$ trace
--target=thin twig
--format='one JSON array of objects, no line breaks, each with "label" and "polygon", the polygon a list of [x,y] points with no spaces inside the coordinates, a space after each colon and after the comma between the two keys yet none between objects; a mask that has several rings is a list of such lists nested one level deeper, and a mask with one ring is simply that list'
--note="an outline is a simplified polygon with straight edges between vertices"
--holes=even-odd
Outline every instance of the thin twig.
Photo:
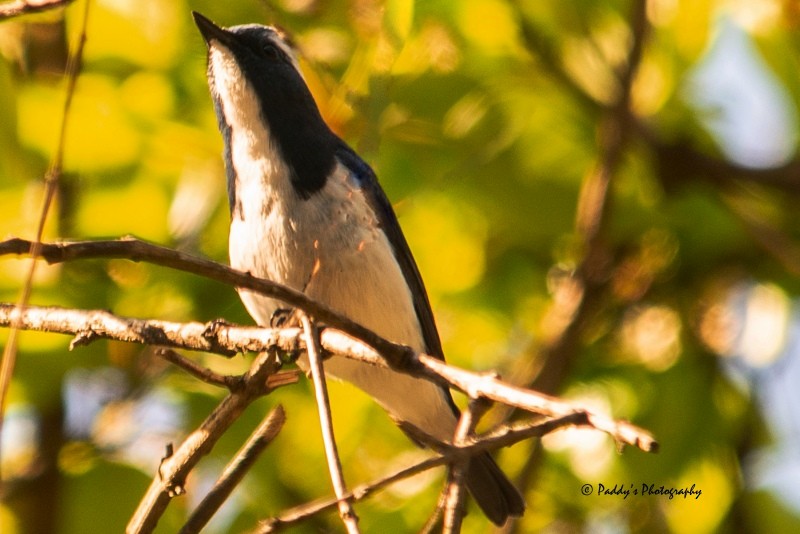
[{"label": "thin twig", "polygon": [[268,393],[267,377],[278,369],[280,364],[277,358],[271,353],[262,353],[254,361],[244,380],[244,386],[227,395],[197,429],[188,436],[171,456],[164,459],[158,470],[158,474],[154,479],[129,522],[126,530],[127,534],[149,533],[153,531],[172,497],[183,493],[183,485],[188,474],[205,454],[209,452],[220,437],[233,423],[247,406],[257,398]]},{"label": "thin twig", "polygon": [[285,413],[282,406],[278,405],[269,413],[244,445],[227,465],[212,489],[208,492],[180,531],[181,534],[192,534],[200,532],[227,499],[231,493],[264,450],[279,433],[285,421]]},{"label": "thin twig", "polygon": [[636,426],[624,421],[615,421],[605,416],[578,408],[574,404],[527,389],[506,384],[495,375],[490,373],[482,374],[464,370],[447,364],[431,356],[420,354],[417,361],[430,373],[451,386],[464,392],[472,398],[484,398],[523,409],[530,412],[555,417],[562,417],[578,412],[585,413],[591,426],[610,434],[621,444],[633,445],[647,452],[657,452],[658,445],[651,435]]},{"label": "thin twig", "polygon": [[612,267],[613,258],[605,240],[604,231],[609,218],[611,197],[609,193],[612,179],[618,168],[628,144],[632,127],[630,106],[633,82],[639,67],[649,29],[646,13],[646,0],[635,0],[632,5],[631,22],[633,41],[623,71],[620,75],[619,92],[613,105],[607,109],[601,124],[597,160],[593,168],[587,174],[581,187],[575,218],[575,228],[582,245],[583,253],[573,275],[568,283],[573,289],[569,290],[570,297],[555,303],[556,313],[568,318],[542,352],[543,367],[534,378],[527,377],[520,380],[532,388],[551,394],[558,390],[577,352],[582,333],[591,318],[606,300],[607,276]]},{"label": "thin twig", "polygon": [[[561,418],[541,419],[510,425],[505,425],[491,433],[475,438],[470,438],[469,443],[462,447],[453,447],[445,448],[440,456],[426,459],[369,483],[358,486],[352,492],[345,494],[346,498],[355,502],[363,500],[376,492],[402,480],[415,476],[430,469],[445,465],[465,456],[471,456],[491,450],[512,445],[520,441],[534,437],[540,437],[561,428],[576,425],[587,425],[585,414],[574,413]],[[279,516],[265,520],[250,534],[271,534],[283,530],[320,513],[337,508],[338,498],[325,498],[301,505],[284,512]]]},{"label": "thin twig", "polygon": [[339,514],[349,534],[356,534],[360,532],[358,525],[358,518],[351,504],[345,497],[347,490],[337,449],[332,422],[330,405],[322,362],[319,335],[316,326],[306,313],[301,313],[300,318],[306,343],[310,371],[314,385],[316,399],[327,462],[334,491],[338,501]]},{"label": "thin twig", "polygon": [[[578,103],[584,108],[593,111],[603,108],[603,103],[598,101],[583,88],[567,70],[564,66],[561,53],[554,39],[547,35],[544,29],[537,26],[525,17],[521,9],[517,9],[517,16],[524,44],[533,55],[538,58],[547,71],[570,95]],[[518,2],[510,3],[519,6]]]},{"label": "thin twig", "polygon": [[[555,44],[519,12],[520,22],[529,52],[540,59],[546,71],[579,101],[594,111],[603,111],[596,164],[587,173],[581,187],[575,218],[575,229],[582,246],[582,254],[572,275],[566,283],[570,288],[564,298],[554,301],[551,314],[559,319],[557,326],[543,347],[531,347],[532,356],[518,359],[526,367],[517,371],[515,380],[543,392],[553,393],[558,390],[578,350],[583,330],[597,310],[606,300],[607,274],[611,268],[613,259],[604,241],[603,231],[610,211],[610,184],[624,153],[632,131],[637,127],[638,122],[630,108],[633,82],[639,67],[650,28],[647,21],[645,0],[634,0],[631,10],[630,21],[633,38],[627,59],[618,78],[618,93],[614,102],[609,105],[595,102],[567,72]],[[544,362],[540,365],[530,365],[532,361]],[[511,415],[506,410],[503,419]]]},{"label": "thin twig", "polygon": [[28,0],[16,0],[0,4],[0,20],[4,20],[28,14],[38,13],[59,8],[66,7],[75,0],[42,0],[32,3]]},{"label": "thin twig", "polygon": [[[67,127],[78,75],[82,64],[84,46],[87,38],[86,29],[88,24],[89,8],[89,0],[85,0],[85,3],[78,41],[74,53],[70,55],[66,72],[67,83],[56,150],[45,176],[45,192],[35,237],[29,248],[32,258],[17,306],[20,310],[24,310],[30,300],[35,272],[45,225],[62,173],[64,151],[65,151]],[[18,342],[18,329],[12,324],[3,353],[2,362],[0,362],[0,438],[2,438],[3,426],[7,397],[16,362]],[[0,472],[0,482],[3,476]],[[23,8],[27,3],[23,1]]]},{"label": "thin twig", "polygon": [[[443,534],[454,534],[460,532],[463,518],[464,492],[464,482],[465,474],[469,467],[470,458],[466,457],[452,463],[444,493],[445,497],[443,504],[444,515],[443,524]],[[472,399],[461,415],[453,439],[453,445],[457,447],[465,445],[485,410],[487,403]]]},{"label": "thin twig", "polygon": [[244,377],[240,376],[221,375],[188,359],[171,349],[161,347],[155,350],[155,354],[165,360],[183,369],[196,378],[204,382],[214,385],[224,387],[232,391],[242,385]]},{"label": "thin twig", "polygon": [[420,529],[417,534],[431,534],[436,531],[439,530],[443,522],[443,511],[445,507],[445,501],[448,495],[444,492],[440,492],[440,494],[436,506],[424,525]]},{"label": "thin twig", "polygon": [[608,111],[602,125],[598,160],[596,166],[587,176],[582,185],[576,216],[576,230],[585,244],[586,252],[584,262],[589,264],[603,253],[595,250],[604,246],[597,241],[601,238],[601,232],[608,217],[610,197],[608,193],[611,180],[616,172],[627,145],[628,135],[631,129],[629,121],[633,82],[637,73],[649,28],[646,15],[646,0],[635,0],[631,20],[633,40],[625,66],[619,77],[619,93],[613,105]]},{"label": "thin twig", "polygon": [[[321,499],[300,505],[292,509],[284,511],[280,516],[261,521],[259,527],[251,534],[271,534],[292,526],[320,513],[328,511],[338,507],[339,498],[334,497]],[[409,467],[404,468],[370,483],[361,485],[346,493],[345,497],[350,501],[356,502],[366,499],[378,491],[397,482],[404,480],[436,467],[446,464],[449,458],[443,456],[436,456],[419,462]]]}]

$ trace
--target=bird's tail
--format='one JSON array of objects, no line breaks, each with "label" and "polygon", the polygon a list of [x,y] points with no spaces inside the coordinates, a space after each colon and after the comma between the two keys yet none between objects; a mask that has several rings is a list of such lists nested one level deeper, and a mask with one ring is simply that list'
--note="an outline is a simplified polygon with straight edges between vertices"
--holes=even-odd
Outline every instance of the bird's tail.
[{"label": "bird's tail", "polygon": [[490,520],[498,526],[503,525],[510,516],[517,517],[522,515],[525,509],[525,503],[521,494],[513,485],[488,453],[472,457],[466,476],[466,486],[479,506]]}]

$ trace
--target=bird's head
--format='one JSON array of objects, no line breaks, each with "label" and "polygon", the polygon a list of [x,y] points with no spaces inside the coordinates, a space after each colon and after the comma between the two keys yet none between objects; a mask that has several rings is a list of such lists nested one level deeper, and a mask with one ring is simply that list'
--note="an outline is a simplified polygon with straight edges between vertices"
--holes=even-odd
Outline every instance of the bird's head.
[{"label": "bird's head", "polygon": [[[231,136],[249,137],[263,142],[275,149],[272,157],[287,169],[289,177],[299,194],[306,197],[322,187],[334,164],[333,155],[337,139],[325,123],[301,73],[294,50],[284,33],[274,27],[252,24],[222,28],[195,11],[194,19],[208,47],[208,79],[220,126],[226,145],[226,153],[230,152]],[[236,176],[236,162],[227,157],[229,179]],[[252,157],[266,157],[264,153]]]}]

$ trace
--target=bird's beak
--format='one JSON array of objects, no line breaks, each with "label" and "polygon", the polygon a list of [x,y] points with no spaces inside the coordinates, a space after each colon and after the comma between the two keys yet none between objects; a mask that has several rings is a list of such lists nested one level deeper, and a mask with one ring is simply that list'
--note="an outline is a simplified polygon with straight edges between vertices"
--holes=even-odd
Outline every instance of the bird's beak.
[{"label": "bird's beak", "polygon": [[207,44],[210,45],[212,40],[216,40],[227,46],[232,39],[232,34],[226,30],[218,26],[212,21],[194,10],[192,14],[196,24]]}]

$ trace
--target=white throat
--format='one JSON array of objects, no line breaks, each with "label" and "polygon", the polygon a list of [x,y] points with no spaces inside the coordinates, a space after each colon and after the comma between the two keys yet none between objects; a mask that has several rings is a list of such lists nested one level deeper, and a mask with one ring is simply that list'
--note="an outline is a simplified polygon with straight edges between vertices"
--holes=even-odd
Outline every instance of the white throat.
[{"label": "white throat", "polygon": [[231,161],[236,178],[236,209],[241,210],[240,217],[261,216],[271,200],[289,194],[292,187],[289,178],[289,171],[283,163],[277,145],[273,141],[269,127],[262,112],[261,105],[251,85],[242,72],[233,54],[225,47],[213,42],[209,56],[214,82],[212,90],[219,99],[225,120],[230,128],[230,141]]}]

